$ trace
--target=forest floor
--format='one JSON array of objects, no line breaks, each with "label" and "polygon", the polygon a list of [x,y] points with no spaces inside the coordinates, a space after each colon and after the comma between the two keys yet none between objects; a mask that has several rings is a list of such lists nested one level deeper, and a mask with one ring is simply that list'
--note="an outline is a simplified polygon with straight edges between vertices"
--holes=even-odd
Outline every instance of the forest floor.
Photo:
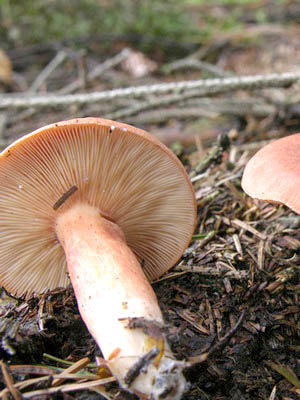
[{"label": "forest floor", "polygon": [[[190,388],[183,398],[191,400],[281,400],[300,399],[300,320],[299,305],[300,217],[284,206],[269,204],[248,198],[241,188],[241,178],[246,163],[253,154],[271,140],[300,131],[299,83],[285,88],[238,90],[217,95],[192,97],[151,108],[151,102],[159,100],[159,96],[152,95],[143,99],[118,99],[114,102],[5,109],[0,112],[0,137],[2,148],[24,134],[52,122],[84,116],[109,118],[122,111],[118,119],[149,131],[170,147],[183,163],[194,185],[198,209],[198,224],[192,241],[177,265],[153,284],[166,321],[168,339],[177,358],[188,360],[192,365],[184,371]],[[259,2],[267,5],[264,10],[269,19],[253,23],[251,16],[255,7],[246,6],[242,29],[212,34],[203,44],[156,41],[146,53],[138,37],[107,37],[103,40],[82,39],[80,43],[53,41],[4,50],[13,67],[13,74],[0,70],[0,94],[22,93],[26,98],[35,95],[87,93],[112,89],[177,81],[299,71],[300,59],[300,5],[291,1],[280,7],[281,2]],[[51,393],[51,371],[60,372],[70,364],[87,357],[93,362],[101,353],[80,317],[73,292],[70,287],[35,297],[26,302],[12,297],[2,290],[0,301],[0,355],[3,374],[7,373],[14,381],[16,389],[32,377],[47,376],[24,389],[12,392],[6,378],[0,393],[3,399],[98,399],[103,395],[113,399],[133,399],[131,395],[120,390],[114,381],[96,393],[86,380],[85,390],[67,391],[68,382],[62,382],[59,391]],[[207,13],[230,12],[225,6],[205,9]],[[81,368],[81,372],[99,372],[95,366]],[[146,103],[144,110],[134,111],[142,102]]]}]

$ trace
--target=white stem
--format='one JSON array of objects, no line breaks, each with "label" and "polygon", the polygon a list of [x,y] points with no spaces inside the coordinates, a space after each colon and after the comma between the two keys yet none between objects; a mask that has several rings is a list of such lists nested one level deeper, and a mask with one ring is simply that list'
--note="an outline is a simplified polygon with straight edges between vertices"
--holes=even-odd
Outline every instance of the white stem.
[{"label": "white stem", "polygon": [[[80,203],[61,213],[56,220],[56,233],[65,251],[70,278],[73,285],[80,313],[89,330],[99,345],[105,359],[109,362],[109,366],[113,374],[122,386],[144,398],[154,399],[165,398],[179,399],[185,388],[185,381],[181,372],[184,365],[174,360],[171,352],[162,332],[157,326],[163,326],[163,318],[154,291],[145,276],[134,254],[126,244],[124,236],[120,228],[115,224],[102,217],[98,209],[85,204]],[[160,353],[145,363],[150,350],[155,353],[155,349]],[[137,318],[137,325],[133,328],[128,327],[133,318]],[[168,391],[170,397],[166,396]]]}]

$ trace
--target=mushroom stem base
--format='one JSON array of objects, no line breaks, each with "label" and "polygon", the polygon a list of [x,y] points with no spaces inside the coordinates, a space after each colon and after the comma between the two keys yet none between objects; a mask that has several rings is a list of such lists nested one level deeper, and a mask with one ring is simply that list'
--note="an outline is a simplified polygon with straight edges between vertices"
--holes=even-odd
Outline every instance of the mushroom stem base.
[{"label": "mushroom stem base", "polygon": [[163,330],[164,321],[154,291],[145,276],[135,255],[127,245],[122,231],[117,225],[102,217],[98,209],[86,204],[79,203],[57,216],[55,229],[57,236],[65,251],[70,278],[73,285],[80,313],[89,330],[99,345],[104,357],[107,361],[113,374],[122,386],[146,399],[179,399],[185,388],[185,380],[181,372],[185,364],[174,360],[164,335]]}]

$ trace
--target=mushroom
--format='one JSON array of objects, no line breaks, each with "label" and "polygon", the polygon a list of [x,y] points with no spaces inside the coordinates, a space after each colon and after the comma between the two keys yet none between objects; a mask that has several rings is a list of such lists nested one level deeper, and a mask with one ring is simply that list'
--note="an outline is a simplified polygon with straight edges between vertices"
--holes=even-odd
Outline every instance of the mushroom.
[{"label": "mushroom", "polygon": [[81,316],[92,335],[100,347],[111,371],[122,387],[144,399],[179,399],[187,385],[181,371],[187,364],[175,360],[165,337],[163,317],[153,290],[149,282],[166,272],[179,258],[188,245],[195,226],[196,206],[193,188],[183,166],[172,152],[147,132],[125,124],[96,118],[83,118],[52,124],[37,130],[16,141],[0,154],[0,284],[15,295],[29,297],[34,293],[42,293],[58,287],[66,287],[71,279]]},{"label": "mushroom", "polygon": [[274,203],[284,204],[300,215],[300,200],[298,191],[294,189],[300,186],[300,176],[299,172],[300,160],[300,134],[295,134],[274,141],[264,147],[255,154],[246,165],[243,175],[242,182],[242,187],[245,192],[252,197],[257,199],[264,200]]}]

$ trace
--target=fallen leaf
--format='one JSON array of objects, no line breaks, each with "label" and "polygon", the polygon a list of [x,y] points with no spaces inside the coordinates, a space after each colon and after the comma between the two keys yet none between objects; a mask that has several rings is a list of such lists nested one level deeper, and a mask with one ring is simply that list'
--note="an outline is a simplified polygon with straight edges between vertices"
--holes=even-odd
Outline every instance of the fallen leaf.
[{"label": "fallen leaf", "polygon": [[12,79],[12,65],[11,61],[5,52],[0,47],[0,81],[1,81],[6,84],[10,84]]}]

